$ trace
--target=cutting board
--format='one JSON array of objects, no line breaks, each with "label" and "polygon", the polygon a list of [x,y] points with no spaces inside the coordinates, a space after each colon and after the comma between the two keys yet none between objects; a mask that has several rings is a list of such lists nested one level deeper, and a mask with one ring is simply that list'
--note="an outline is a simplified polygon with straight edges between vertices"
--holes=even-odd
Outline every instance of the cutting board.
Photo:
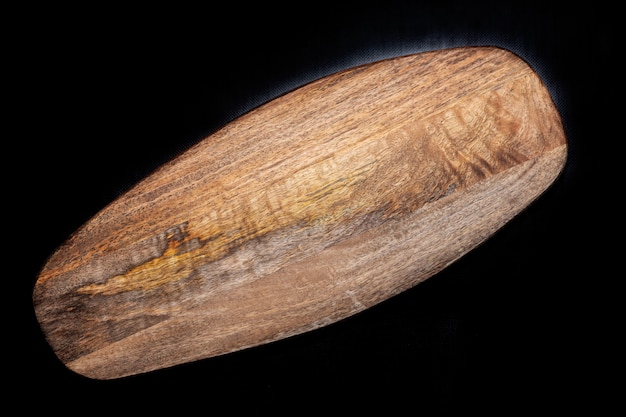
[{"label": "cutting board", "polygon": [[557,179],[566,161],[567,145],[560,117],[545,86],[529,65],[510,51],[491,47],[467,47],[428,52],[394,58],[348,69],[302,86],[239,117],[160,168],[103,209],[66,240],[45,262],[33,291],[34,308],[45,337],[60,360],[72,371],[96,379],[117,378],[220,355],[320,328],[364,310],[429,278],[483,242],[542,194]]}]

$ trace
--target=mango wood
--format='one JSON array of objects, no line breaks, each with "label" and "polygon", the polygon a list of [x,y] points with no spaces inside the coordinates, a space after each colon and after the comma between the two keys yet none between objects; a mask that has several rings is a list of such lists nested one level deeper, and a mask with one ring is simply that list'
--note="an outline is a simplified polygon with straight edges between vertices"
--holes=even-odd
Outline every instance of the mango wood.
[{"label": "mango wood", "polygon": [[47,340],[62,362],[75,372],[97,379],[116,378],[219,355],[315,329],[354,314],[411,287],[438,272],[489,237],[546,190],[558,176],[566,160],[566,141],[559,116],[545,87],[532,69],[515,55],[503,49],[471,47],[429,52],[386,60],[340,72],[304,86],[239,117],[149,176],[82,226],[49,258],[36,282],[33,295],[35,311]]}]

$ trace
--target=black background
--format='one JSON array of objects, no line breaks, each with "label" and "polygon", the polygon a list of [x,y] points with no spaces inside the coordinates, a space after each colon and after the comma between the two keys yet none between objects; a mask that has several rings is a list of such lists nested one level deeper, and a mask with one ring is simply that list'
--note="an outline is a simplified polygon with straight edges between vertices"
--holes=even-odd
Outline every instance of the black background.
[{"label": "black background", "polygon": [[[429,410],[566,410],[603,407],[620,391],[609,389],[608,379],[620,375],[612,352],[621,329],[610,321],[618,315],[610,284],[624,273],[610,266],[622,244],[608,241],[618,232],[620,183],[613,185],[608,157],[618,152],[619,130],[616,58],[621,49],[616,40],[616,13],[596,2],[553,7],[547,2],[409,2],[387,1],[345,6],[338,2],[284,3],[280,6],[212,3],[190,9],[178,6],[59,8],[21,10],[5,18],[16,23],[6,36],[5,65],[15,70],[5,79],[12,93],[7,121],[17,127],[9,137],[5,154],[7,194],[8,220],[6,263],[18,267],[5,280],[19,287],[5,294],[6,321],[10,331],[3,339],[10,398],[27,410],[40,403],[44,410],[68,414],[129,409],[150,413],[172,406],[182,414],[236,410],[311,412],[315,406],[330,411],[345,407],[357,411],[388,407],[416,414]],[[464,45],[497,45],[511,50],[529,62],[547,84],[561,115],[569,142],[569,158],[565,171],[550,190],[485,244],[428,281],[357,316],[313,332],[246,351],[114,381],[92,381],[66,370],[47,346],[32,312],[31,292],[38,272],[51,252],[92,215],[159,166],[237,116],[293,88],[336,71],[391,56]]]}]

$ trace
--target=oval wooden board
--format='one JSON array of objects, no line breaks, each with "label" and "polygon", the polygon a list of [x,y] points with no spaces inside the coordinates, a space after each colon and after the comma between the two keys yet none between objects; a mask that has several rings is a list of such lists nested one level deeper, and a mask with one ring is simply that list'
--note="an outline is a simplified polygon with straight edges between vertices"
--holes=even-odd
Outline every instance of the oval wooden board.
[{"label": "oval wooden board", "polygon": [[35,311],[47,340],[62,362],[76,372],[97,379],[117,378],[222,354],[312,330],[357,313],[432,276],[489,237],[534,200],[556,179],[566,160],[566,141],[560,118],[544,85],[532,69],[515,55],[499,48],[473,47],[430,52],[390,59],[343,71],[301,87],[238,118],[164,166],[101,211],[68,239],[49,259],[41,271],[33,293]]}]

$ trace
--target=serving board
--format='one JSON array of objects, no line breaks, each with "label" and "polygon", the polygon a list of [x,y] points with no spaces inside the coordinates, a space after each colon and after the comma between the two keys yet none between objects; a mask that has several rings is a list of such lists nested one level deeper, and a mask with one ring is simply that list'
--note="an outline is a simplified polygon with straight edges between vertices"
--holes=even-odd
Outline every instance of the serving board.
[{"label": "serving board", "polygon": [[546,190],[558,176],[566,161],[567,145],[560,117],[541,79],[522,59],[504,49],[489,47],[468,47],[442,50],[389,59],[342,71],[302,86],[239,117],[160,168],[94,216],[53,253],[41,270],[33,292],[34,308],[42,330],[58,358],[72,371],[96,379],[117,378],[206,358],[274,341],[336,322],[400,293],[442,270],[496,232]]}]

